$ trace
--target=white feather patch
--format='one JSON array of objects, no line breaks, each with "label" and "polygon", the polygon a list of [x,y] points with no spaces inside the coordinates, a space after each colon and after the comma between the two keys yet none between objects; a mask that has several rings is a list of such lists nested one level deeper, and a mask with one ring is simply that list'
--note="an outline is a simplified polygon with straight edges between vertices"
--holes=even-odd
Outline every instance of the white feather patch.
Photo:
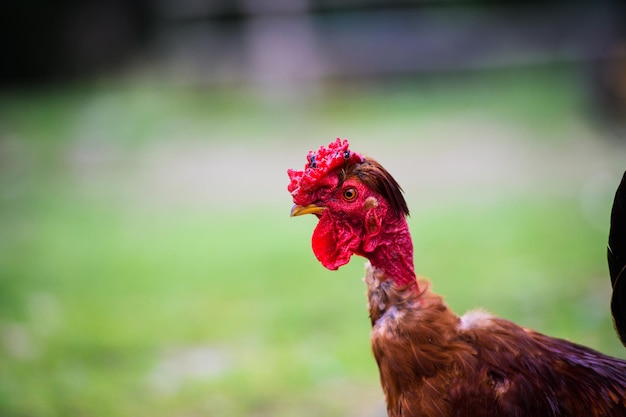
[{"label": "white feather patch", "polygon": [[459,326],[460,330],[467,330],[487,327],[491,325],[492,315],[486,311],[481,309],[478,309],[467,312],[461,318],[460,324]]}]

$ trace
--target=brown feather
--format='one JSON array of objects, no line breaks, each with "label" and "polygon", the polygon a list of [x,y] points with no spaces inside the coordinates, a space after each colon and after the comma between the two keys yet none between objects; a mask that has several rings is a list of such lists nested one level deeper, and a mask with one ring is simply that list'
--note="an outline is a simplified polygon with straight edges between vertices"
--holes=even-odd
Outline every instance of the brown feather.
[{"label": "brown feather", "polygon": [[594,417],[626,416],[626,361],[609,357],[593,350],[564,340],[549,337],[480,311],[458,317],[446,306],[441,297],[431,292],[427,281],[419,280],[420,293],[398,287],[379,270],[369,267],[365,280],[368,286],[369,309],[373,327],[371,336],[373,351],[379,367],[381,381],[387,400],[389,417],[432,416],[476,417],[481,416],[503,417],[568,416]]},{"label": "brown feather", "polygon": [[388,201],[395,212],[398,216],[402,215],[409,216],[409,210],[403,195],[403,190],[390,173],[375,160],[365,157],[363,162],[349,166],[342,173],[341,178],[341,182],[346,179],[355,176],[372,190],[382,195]]}]

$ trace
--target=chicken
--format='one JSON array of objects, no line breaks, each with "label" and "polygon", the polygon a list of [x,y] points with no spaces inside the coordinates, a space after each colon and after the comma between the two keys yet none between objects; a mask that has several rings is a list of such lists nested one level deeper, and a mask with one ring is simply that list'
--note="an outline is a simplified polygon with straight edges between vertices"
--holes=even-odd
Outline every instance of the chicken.
[{"label": "chicken", "polygon": [[614,321],[615,327],[622,343],[626,345],[626,172],[616,192],[611,214],[611,226],[609,235],[608,256],[608,262],[613,291],[611,302],[611,309]]},{"label": "chicken", "polygon": [[400,187],[390,174],[376,161],[350,150],[347,140],[338,139],[327,147],[309,152],[304,170],[288,170],[290,181],[288,188],[294,203],[290,216],[313,214],[319,218],[312,237],[313,252],[321,264],[332,271],[347,263],[353,254],[367,258],[366,275],[368,306],[372,326],[371,342],[385,396],[389,416],[466,417],[493,416],[521,417],[556,416],[609,417],[626,416],[626,361],[610,357],[591,349],[565,340],[552,338],[479,310],[457,316],[430,287],[429,282],[415,276],[413,261],[413,247],[406,219],[409,212]]}]

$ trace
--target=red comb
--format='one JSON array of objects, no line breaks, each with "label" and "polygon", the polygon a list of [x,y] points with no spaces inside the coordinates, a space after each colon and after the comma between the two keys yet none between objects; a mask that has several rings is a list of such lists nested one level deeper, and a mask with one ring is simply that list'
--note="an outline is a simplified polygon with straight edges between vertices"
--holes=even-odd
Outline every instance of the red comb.
[{"label": "red comb", "polygon": [[288,174],[291,180],[288,186],[288,190],[294,198],[298,195],[300,191],[307,191],[315,187],[320,179],[336,168],[348,163],[359,163],[363,161],[363,157],[359,154],[349,150],[349,143],[347,139],[342,140],[338,138],[326,147],[321,146],[316,152],[310,151],[307,156],[307,161],[304,170],[297,170],[289,169]]}]

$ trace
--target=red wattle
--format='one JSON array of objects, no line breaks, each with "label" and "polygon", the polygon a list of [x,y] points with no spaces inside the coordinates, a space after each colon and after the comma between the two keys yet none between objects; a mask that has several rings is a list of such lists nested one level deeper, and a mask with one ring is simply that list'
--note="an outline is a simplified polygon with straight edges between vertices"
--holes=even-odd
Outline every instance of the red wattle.
[{"label": "red wattle", "polygon": [[323,266],[331,270],[335,270],[349,262],[351,255],[355,253],[358,249],[359,243],[359,236],[343,221],[334,220],[327,212],[324,212],[321,217],[314,231],[312,238],[312,249],[317,259],[321,262]]}]

